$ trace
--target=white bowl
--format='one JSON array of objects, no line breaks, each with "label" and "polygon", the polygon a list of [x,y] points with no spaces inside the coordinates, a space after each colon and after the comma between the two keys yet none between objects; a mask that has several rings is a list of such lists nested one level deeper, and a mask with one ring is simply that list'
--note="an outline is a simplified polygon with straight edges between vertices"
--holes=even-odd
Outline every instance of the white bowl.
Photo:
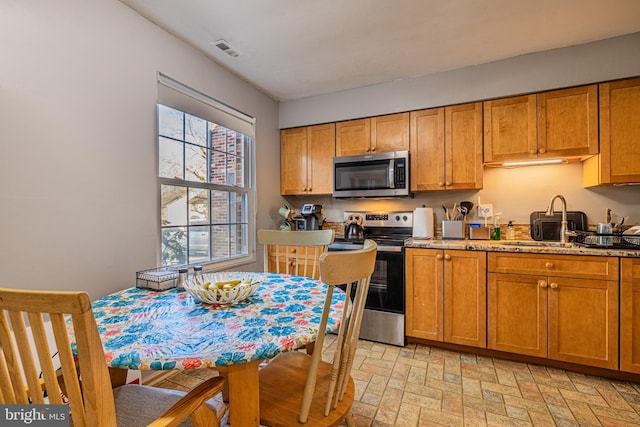
[{"label": "white bowl", "polygon": [[[192,278],[185,281],[184,286],[185,290],[193,297],[205,303],[214,304],[233,304],[244,300],[251,296],[259,287],[263,277],[259,273],[245,272],[220,272],[218,273],[204,274],[200,277]],[[226,287],[222,284],[228,284]]]}]

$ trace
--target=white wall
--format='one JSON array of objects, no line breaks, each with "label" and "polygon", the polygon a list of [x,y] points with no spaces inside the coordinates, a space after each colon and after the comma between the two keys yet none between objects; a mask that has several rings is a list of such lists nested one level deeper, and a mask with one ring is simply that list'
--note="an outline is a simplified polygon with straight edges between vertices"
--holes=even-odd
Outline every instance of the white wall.
[{"label": "white wall", "polygon": [[[587,44],[522,56],[433,75],[289,101],[280,102],[280,127],[284,128],[399,112],[546,90],[640,75],[640,33],[628,35]],[[567,196],[569,210],[583,210],[591,223],[603,222],[605,207],[613,208],[614,216],[629,216],[630,223],[640,223],[640,187],[611,187],[588,189],[582,188],[582,164],[568,165],[542,166],[508,170],[498,169],[485,169],[483,190],[476,192],[432,192],[416,194],[415,199],[377,200],[335,200],[329,197],[311,197],[289,198],[290,203],[297,208],[303,203],[325,203],[326,214],[329,221],[342,221],[343,210],[411,210],[422,205],[441,207],[443,203],[450,206],[456,201],[468,200],[476,203],[478,195],[485,202],[494,204],[495,210],[503,212],[503,219],[527,224],[531,211],[544,210],[553,194],[560,193]],[[438,220],[442,220],[442,209],[436,209]]]},{"label": "white wall", "polygon": [[640,32],[629,35],[571,47],[531,54],[412,79],[407,79],[328,94],[280,102],[280,128],[284,128],[351,119],[474,101],[585,84],[640,75]]},{"label": "white wall", "polygon": [[[217,99],[257,118],[258,212],[267,212],[280,203],[279,176],[269,165],[279,164],[278,106],[275,101],[215,64],[199,52],[149,22],[117,0],[77,0],[37,1],[5,0],[0,3],[0,194],[0,256],[1,286],[46,289],[85,289],[93,298],[133,285],[136,271],[159,265],[158,185],[156,175],[156,73],[160,71]],[[258,227],[268,227],[272,222],[267,213],[258,213]]]}]

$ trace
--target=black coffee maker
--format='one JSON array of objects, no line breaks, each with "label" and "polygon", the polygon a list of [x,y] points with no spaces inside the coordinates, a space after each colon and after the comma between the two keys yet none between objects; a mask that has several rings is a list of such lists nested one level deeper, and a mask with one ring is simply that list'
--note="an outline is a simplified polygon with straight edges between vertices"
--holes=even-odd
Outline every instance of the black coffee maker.
[{"label": "black coffee maker", "polygon": [[300,210],[300,213],[304,219],[304,231],[320,230],[324,219],[323,214],[323,206],[318,204],[303,204]]}]

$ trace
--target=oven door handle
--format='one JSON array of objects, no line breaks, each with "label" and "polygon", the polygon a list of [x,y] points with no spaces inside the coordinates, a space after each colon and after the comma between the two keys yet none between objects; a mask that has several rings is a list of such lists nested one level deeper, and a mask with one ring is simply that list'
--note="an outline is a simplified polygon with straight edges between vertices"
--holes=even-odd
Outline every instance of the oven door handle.
[{"label": "oven door handle", "polygon": [[402,247],[400,246],[393,246],[379,245],[377,248],[378,252],[402,252]]}]

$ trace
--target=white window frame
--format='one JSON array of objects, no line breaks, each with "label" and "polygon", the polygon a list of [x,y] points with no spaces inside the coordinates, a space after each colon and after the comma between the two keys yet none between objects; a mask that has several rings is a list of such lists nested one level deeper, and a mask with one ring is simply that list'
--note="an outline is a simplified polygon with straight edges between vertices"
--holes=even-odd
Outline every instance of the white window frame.
[{"label": "white window frame", "polygon": [[[158,215],[161,216],[161,189],[163,185],[226,191],[237,191],[247,195],[247,210],[246,215],[248,224],[247,237],[247,254],[182,265],[203,265],[206,271],[217,271],[255,262],[256,258],[256,223],[257,219],[256,204],[256,187],[255,172],[256,168],[255,153],[255,118],[243,113],[165,75],[158,72],[158,95],[156,112],[161,104],[183,112],[223,126],[251,137],[245,155],[246,181],[244,187],[238,187],[160,177],[159,162],[160,158],[159,141],[159,118],[156,114],[156,175],[158,179],[157,193],[158,197]],[[158,250],[158,265],[162,264],[162,225],[159,220],[159,236],[160,246]],[[210,258],[214,249],[210,248]],[[212,212],[208,212],[211,218]]]}]

